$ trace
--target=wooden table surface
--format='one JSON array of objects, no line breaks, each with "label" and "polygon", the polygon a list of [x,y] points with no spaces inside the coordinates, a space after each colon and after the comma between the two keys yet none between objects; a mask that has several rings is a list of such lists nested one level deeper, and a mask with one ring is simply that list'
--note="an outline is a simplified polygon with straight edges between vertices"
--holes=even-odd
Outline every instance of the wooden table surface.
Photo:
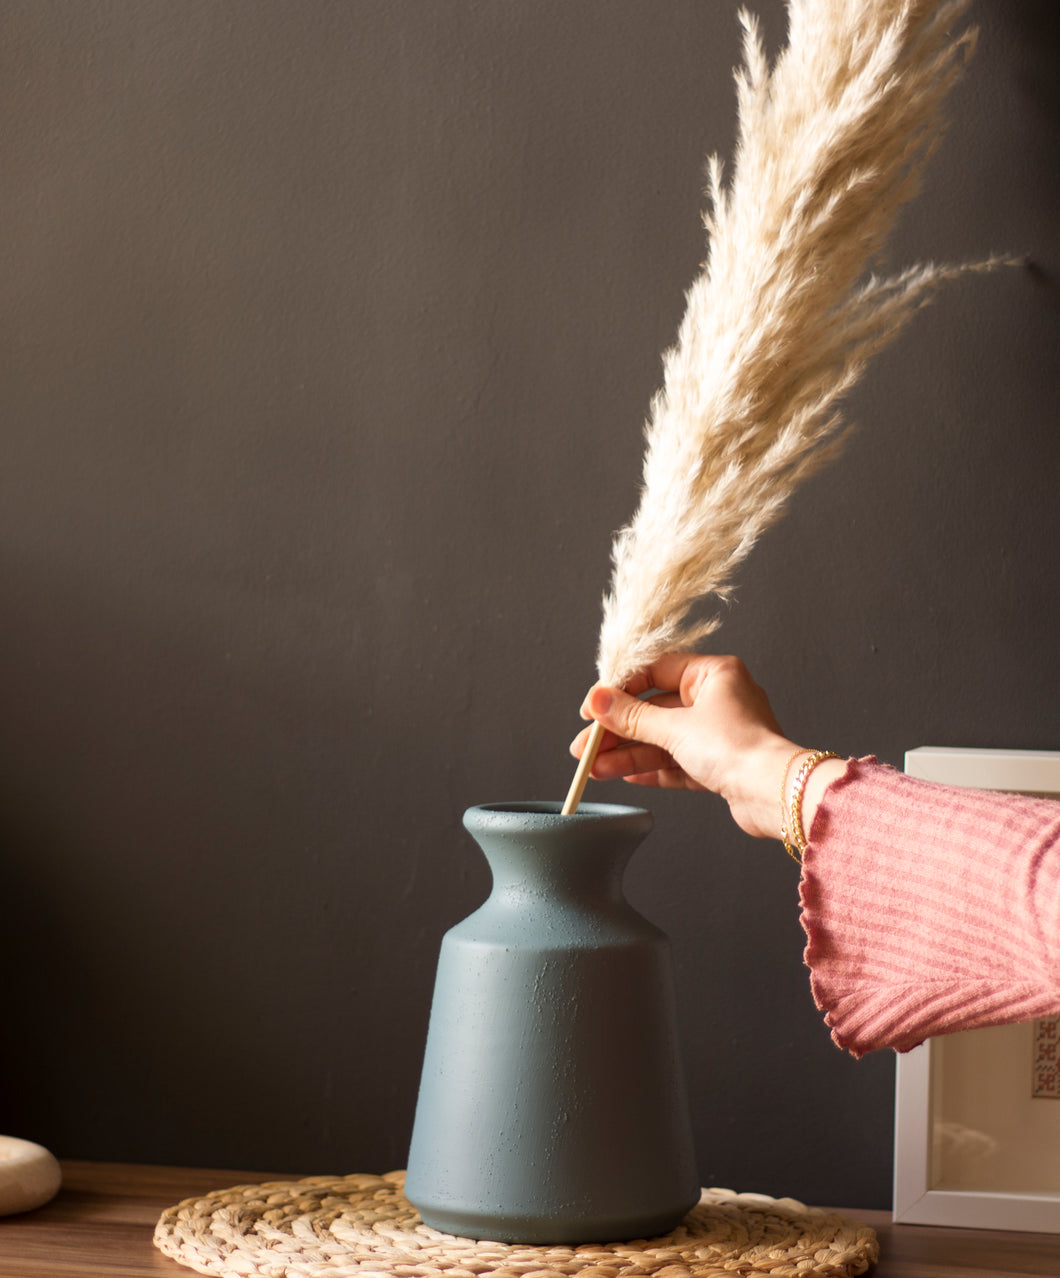
[{"label": "wooden table surface", "polygon": [[[0,1219],[0,1278],[175,1278],[195,1272],[161,1256],[152,1245],[153,1228],[161,1210],[185,1198],[240,1183],[293,1178],[285,1175],[81,1162],[64,1162],[64,1186],[57,1198],[36,1212]],[[888,1212],[841,1209],[878,1230],[882,1255],[874,1274],[881,1278],[1060,1278],[1060,1236],[891,1224]]]}]

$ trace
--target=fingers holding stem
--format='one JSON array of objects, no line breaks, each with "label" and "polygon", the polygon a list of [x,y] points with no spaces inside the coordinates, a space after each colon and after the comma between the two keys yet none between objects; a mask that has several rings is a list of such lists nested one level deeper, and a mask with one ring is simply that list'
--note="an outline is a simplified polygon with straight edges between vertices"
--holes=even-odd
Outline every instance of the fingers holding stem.
[{"label": "fingers holding stem", "polygon": [[591,727],[582,730],[571,744],[571,753],[581,760],[580,771],[597,780],[621,779],[637,784],[670,788],[689,788],[689,780],[667,750],[658,743],[663,724],[660,713],[679,707],[682,701],[677,693],[656,691],[644,686],[647,681],[641,677],[638,697],[626,691],[595,686],[587,696],[581,710],[583,717],[595,720]]}]

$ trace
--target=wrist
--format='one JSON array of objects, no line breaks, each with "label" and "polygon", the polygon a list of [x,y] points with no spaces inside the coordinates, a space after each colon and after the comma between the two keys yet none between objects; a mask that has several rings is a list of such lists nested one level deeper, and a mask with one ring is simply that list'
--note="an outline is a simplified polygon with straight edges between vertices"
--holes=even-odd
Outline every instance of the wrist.
[{"label": "wrist", "polygon": [[[720,792],[727,802],[735,822],[753,837],[783,839],[785,830],[790,840],[795,834],[790,828],[792,790],[801,765],[815,753],[811,748],[802,747],[778,734],[770,734],[754,747],[743,750],[734,756],[732,768]],[[808,840],[818,808],[829,786],[842,775],[846,767],[846,759],[825,757],[813,766],[801,788],[799,843]]]},{"label": "wrist", "polygon": [[[818,750],[806,751],[798,749],[792,757],[784,774],[780,794],[781,836],[785,849],[792,858],[801,864],[820,803],[828,787],[841,773],[845,766],[844,760],[834,752]],[[788,774],[793,768],[793,775],[789,787]]]},{"label": "wrist", "polygon": [[830,757],[822,760],[812,771],[806,781],[803,793],[802,808],[802,832],[805,840],[809,840],[818,808],[831,784],[843,775],[847,766],[847,759]]},{"label": "wrist", "polygon": [[721,791],[737,824],[754,837],[779,839],[781,835],[779,800],[785,770],[794,757],[811,753],[778,734],[769,734],[753,747],[742,750],[733,757],[733,765]]}]

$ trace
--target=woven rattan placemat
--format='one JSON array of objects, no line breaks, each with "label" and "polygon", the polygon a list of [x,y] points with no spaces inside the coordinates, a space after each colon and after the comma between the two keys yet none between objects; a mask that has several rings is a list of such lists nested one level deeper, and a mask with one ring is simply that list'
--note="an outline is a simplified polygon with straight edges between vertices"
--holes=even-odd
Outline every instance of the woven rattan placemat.
[{"label": "woven rattan placemat", "polygon": [[577,1246],[532,1246],[460,1239],[425,1226],[402,1192],[404,1172],[382,1176],[356,1175],[239,1186],[185,1201],[163,1212],[155,1231],[154,1243],[164,1254],[201,1273],[249,1278],[377,1278],[600,1278],[731,1278],[742,1275],[769,1275],[773,1278],[843,1278],[866,1273],[878,1255],[874,1231],[844,1216],[807,1207],[797,1201],[714,1189],[704,1191],[700,1202],[671,1234],[650,1240]]}]

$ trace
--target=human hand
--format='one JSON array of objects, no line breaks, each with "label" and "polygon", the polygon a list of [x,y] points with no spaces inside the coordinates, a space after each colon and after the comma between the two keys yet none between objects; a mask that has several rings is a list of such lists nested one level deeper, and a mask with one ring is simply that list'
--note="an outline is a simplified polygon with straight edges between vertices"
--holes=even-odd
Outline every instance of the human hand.
[{"label": "human hand", "polygon": [[[799,748],[782,734],[764,691],[755,683],[743,663],[735,657],[673,652],[659,659],[653,666],[630,681],[625,690],[593,687],[582,706],[582,716],[597,720],[608,730],[590,775],[599,780],[622,778],[641,785],[711,791],[725,798],[738,825],[756,837],[778,837],[780,792],[786,765]],[[586,728],[572,742],[571,752],[580,759],[589,736]]]}]

